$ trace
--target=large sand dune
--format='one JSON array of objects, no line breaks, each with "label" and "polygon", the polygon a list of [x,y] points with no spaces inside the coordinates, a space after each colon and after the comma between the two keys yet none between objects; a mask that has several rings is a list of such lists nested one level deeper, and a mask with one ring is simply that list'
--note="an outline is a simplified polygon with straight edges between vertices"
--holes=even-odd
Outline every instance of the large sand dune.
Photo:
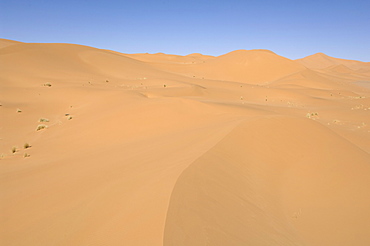
[{"label": "large sand dune", "polygon": [[370,68],[369,63],[339,59],[320,54],[293,61],[266,50],[240,50],[216,57],[194,53],[187,56],[156,54],[125,54],[78,45],[25,43],[2,39],[0,45],[0,243],[8,246],[51,245],[272,245],[341,246],[347,245],[370,246]]}]

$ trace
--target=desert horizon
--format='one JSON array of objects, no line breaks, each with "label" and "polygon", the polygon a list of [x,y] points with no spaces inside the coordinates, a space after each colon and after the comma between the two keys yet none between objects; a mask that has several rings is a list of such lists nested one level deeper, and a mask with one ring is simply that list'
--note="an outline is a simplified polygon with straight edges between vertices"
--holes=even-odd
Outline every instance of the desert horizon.
[{"label": "desert horizon", "polygon": [[193,246],[198,245],[245,245],[370,246],[370,178],[370,62],[342,59],[319,53],[293,60],[268,50],[236,50],[216,57],[195,52],[185,56],[161,53],[139,53],[129,54],[81,45],[58,43],[28,43],[0,38],[0,244],[9,246],[34,245],[133,245]]}]

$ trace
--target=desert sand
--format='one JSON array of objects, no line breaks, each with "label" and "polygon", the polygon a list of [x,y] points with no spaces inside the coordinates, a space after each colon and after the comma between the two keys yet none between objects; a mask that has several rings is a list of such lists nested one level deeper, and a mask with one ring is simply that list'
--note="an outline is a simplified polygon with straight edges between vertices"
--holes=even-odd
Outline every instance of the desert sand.
[{"label": "desert sand", "polygon": [[126,54],[79,45],[25,43],[0,39],[0,244],[9,246],[94,245],[156,246],[243,245],[369,246],[370,240],[370,63],[334,58],[321,53],[293,61],[267,50],[238,50],[216,57],[196,53],[185,56],[162,54]]}]

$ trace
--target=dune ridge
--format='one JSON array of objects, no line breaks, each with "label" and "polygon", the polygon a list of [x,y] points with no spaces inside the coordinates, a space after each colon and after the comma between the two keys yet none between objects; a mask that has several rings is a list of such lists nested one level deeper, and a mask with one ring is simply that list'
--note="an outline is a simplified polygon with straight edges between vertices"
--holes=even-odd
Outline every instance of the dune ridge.
[{"label": "dune ridge", "polygon": [[318,53],[311,55],[304,58],[298,59],[296,61],[310,68],[315,69],[324,69],[330,67],[334,65],[342,65],[354,70],[359,70],[364,69],[368,70],[370,67],[370,63],[368,62],[363,62],[359,61],[342,59],[338,58],[331,57],[323,53]]},{"label": "dune ridge", "polygon": [[367,194],[370,187],[370,76],[368,63],[335,58],[320,54],[293,61],[267,50],[238,50],[216,57],[195,53],[185,56],[162,54],[127,54],[80,45],[24,43],[0,38],[0,243],[6,245],[166,245],[336,245],[370,245],[368,230],[370,226],[370,199]]}]

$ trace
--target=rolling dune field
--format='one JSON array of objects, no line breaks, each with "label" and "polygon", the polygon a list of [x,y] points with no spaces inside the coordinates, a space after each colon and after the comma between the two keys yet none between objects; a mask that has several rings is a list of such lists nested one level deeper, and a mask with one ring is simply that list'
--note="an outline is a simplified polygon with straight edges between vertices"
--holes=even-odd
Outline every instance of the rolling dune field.
[{"label": "rolling dune field", "polygon": [[238,50],[216,57],[195,53],[185,56],[162,54],[127,54],[74,44],[24,43],[0,38],[0,245],[15,246],[87,245],[164,246],[286,245],[303,246],[370,246],[370,63],[336,58],[319,53],[295,61],[266,50]]}]

